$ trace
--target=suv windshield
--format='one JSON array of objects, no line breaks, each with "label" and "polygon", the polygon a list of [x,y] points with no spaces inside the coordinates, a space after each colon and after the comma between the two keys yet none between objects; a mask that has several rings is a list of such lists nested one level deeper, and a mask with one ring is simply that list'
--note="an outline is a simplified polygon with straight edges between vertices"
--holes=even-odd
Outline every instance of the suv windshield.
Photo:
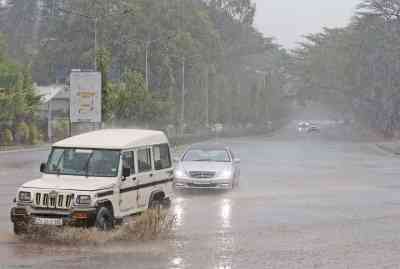
[{"label": "suv windshield", "polygon": [[118,150],[83,149],[63,148],[54,148],[48,160],[46,172],[52,174],[73,175],[82,176],[105,177],[115,177],[118,175],[118,171],[120,156],[120,151]]},{"label": "suv windshield", "polygon": [[229,162],[231,161],[228,153],[226,150],[221,150],[195,149],[191,149],[193,150],[188,150],[185,154],[183,158],[183,161],[188,161],[197,162],[201,161],[208,162]]}]

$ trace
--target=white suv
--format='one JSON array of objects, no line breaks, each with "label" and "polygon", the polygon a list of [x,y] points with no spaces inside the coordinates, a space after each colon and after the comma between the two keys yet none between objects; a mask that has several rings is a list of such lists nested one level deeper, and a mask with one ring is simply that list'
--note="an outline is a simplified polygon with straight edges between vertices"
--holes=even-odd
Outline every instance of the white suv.
[{"label": "white suv", "polygon": [[27,182],[19,188],[15,200],[15,205],[11,210],[11,219],[14,225],[14,233],[20,234],[28,231],[29,225],[50,225],[57,226],[68,225],[89,227],[94,226],[102,230],[108,230],[125,217],[138,213],[150,208],[169,205],[173,192],[173,170],[168,140],[163,132],[146,130],[113,130],[96,131],[66,139],[53,145],[49,158],[47,163],[41,165],[42,178]]}]

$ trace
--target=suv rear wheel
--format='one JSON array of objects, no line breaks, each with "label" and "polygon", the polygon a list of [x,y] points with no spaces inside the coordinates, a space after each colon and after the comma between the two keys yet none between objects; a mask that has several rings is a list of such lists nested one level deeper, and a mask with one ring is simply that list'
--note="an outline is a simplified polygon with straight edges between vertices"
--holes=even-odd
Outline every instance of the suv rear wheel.
[{"label": "suv rear wheel", "polygon": [[101,207],[98,211],[96,218],[95,225],[98,230],[103,231],[110,231],[114,226],[114,219],[113,215],[110,210],[106,207]]}]

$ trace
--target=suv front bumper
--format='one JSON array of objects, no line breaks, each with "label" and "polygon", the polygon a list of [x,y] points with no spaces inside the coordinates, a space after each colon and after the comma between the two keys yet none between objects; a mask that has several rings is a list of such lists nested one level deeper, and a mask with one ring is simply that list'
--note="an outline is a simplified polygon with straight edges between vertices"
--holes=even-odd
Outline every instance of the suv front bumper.
[{"label": "suv front bumper", "polygon": [[10,216],[11,221],[15,224],[20,224],[40,226],[34,223],[36,218],[47,219],[62,219],[62,223],[64,226],[85,227],[90,227],[94,225],[96,219],[97,211],[95,208],[89,208],[85,209],[78,208],[67,211],[35,209],[29,206],[18,206],[18,205],[12,208],[11,207]]}]

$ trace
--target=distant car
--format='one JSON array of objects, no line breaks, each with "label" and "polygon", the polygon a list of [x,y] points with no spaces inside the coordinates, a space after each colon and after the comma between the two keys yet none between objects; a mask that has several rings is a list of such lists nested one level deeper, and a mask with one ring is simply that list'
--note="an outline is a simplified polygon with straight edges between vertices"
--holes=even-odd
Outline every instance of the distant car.
[{"label": "distant car", "polygon": [[231,149],[227,146],[216,144],[200,144],[189,147],[179,160],[177,160],[176,168],[174,172],[175,188],[178,189],[232,189],[237,186],[238,186],[240,174],[240,160],[235,157]]},{"label": "distant car", "polygon": [[297,126],[297,128],[298,132],[302,133],[303,132],[308,132],[308,128],[310,127],[310,123],[308,122],[306,122],[302,121],[304,122],[299,122]]},{"label": "distant car", "polygon": [[318,133],[320,132],[320,128],[316,125],[314,124],[310,124],[310,125],[307,130],[308,133]]}]

